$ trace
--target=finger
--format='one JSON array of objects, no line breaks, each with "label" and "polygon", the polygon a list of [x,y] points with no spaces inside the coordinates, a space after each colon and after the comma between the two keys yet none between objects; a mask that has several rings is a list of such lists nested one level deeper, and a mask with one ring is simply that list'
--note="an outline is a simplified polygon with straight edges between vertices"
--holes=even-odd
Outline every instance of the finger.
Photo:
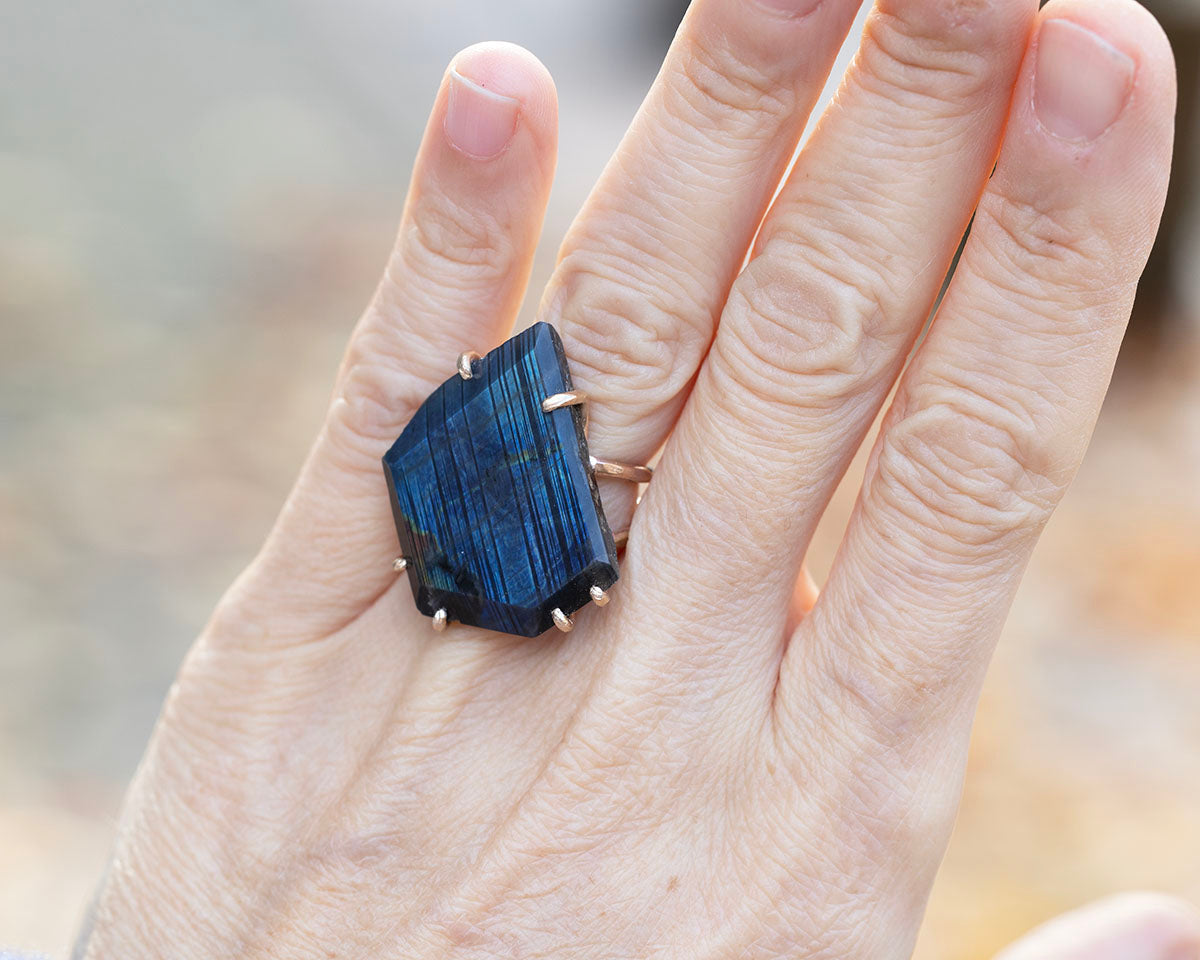
[{"label": "finger", "polygon": [[[891,687],[914,708],[926,706],[917,691],[970,700],[1033,544],[1078,466],[1100,406],[1164,201],[1173,131],[1174,75],[1168,43],[1152,17],[1131,0],[1052,0],[1041,12],[1041,27],[1027,60],[997,171],[983,198],[955,278],[921,349],[905,374],[869,462],[860,499],[824,592],[785,661],[785,676],[802,674],[804,659],[846,663],[889,703]],[[817,670],[818,682],[837,683],[836,677]]]},{"label": "finger", "polygon": [[[824,505],[882,401],[932,304],[994,159],[1037,0],[951,6],[939,0],[883,0],[868,18],[859,56],[764,223],[755,257],[734,285],[715,343],[642,508],[648,529],[667,531],[680,547],[644,581],[647,596],[661,596],[669,617],[681,588],[704,596],[711,630],[686,638],[688,647],[707,634],[721,643],[731,630],[754,630],[772,642],[740,645],[737,655],[752,658],[764,684],[773,683],[788,604],[808,539]],[[742,683],[745,671],[733,671],[729,682]]]},{"label": "finger", "polygon": [[555,92],[547,71],[531,54],[509,44],[482,44],[458,54],[443,79],[418,156],[396,244],[374,298],[355,329],[340,369],[327,419],[264,550],[236,596],[264,599],[277,625],[289,617],[305,632],[320,633],[356,617],[397,578],[389,565],[398,548],[379,460],[425,396],[454,371],[455,357],[465,349],[485,350],[507,337],[525,289],[553,175],[557,127]]},{"label": "finger", "polygon": [[[1171,154],[1174,76],[1169,44],[1152,17],[1131,0],[1050,0],[1024,63],[996,172],[984,194],[955,277],[922,346],[903,377],[866,469],[859,501],[824,592],[787,647],[774,703],[773,730],[814,796],[825,796],[832,835],[870,818],[876,850],[845,872],[870,871],[881,911],[911,895],[911,882],[878,863],[907,863],[930,877],[949,833],[973,710],[988,658],[1035,540],[1077,467],[1101,403],[1163,203]],[[846,791],[848,781],[886,785],[880,790]],[[826,745],[819,758],[807,748],[815,741]]]},{"label": "finger", "polygon": [[[859,0],[694,0],[651,91],[564,243],[558,267],[542,302],[541,317],[560,328],[576,384],[591,397],[590,446],[598,457],[642,463],[658,450],[673,424],[711,339],[719,311],[854,17]],[[619,481],[601,481],[609,518],[616,531],[627,526],[633,491]]]},{"label": "finger", "polygon": [[997,955],[996,960],[1192,960],[1200,956],[1200,914],[1189,904],[1160,894],[1138,893],[1115,896],[1084,907],[1049,921]]}]

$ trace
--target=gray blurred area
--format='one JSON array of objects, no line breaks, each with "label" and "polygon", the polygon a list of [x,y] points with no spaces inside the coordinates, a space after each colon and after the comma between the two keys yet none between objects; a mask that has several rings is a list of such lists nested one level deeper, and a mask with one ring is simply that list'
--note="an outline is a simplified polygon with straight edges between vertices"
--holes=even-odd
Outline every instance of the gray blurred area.
[{"label": "gray blurred area", "polygon": [[[533,288],[546,280],[556,244],[646,90],[684,4],[675,0],[476,0],[210,1],[204,4],[0,0],[0,944],[64,953],[73,924],[101,869],[120,800],[178,664],[221,592],[258,548],[320,421],[343,342],[371,293],[399,215],[411,163],[442,69],[457,49],[481,39],[513,39],[540,55],[557,79],[561,105],[560,171]],[[1180,199],[1144,329],[1120,375],[1085,470],[1035,560],[985,694],[962,817],[920,949],[924,960],[980,956],[1051,912],[1122,886],[1151,885],[1200,899],[1200,603],[1200,355],[1187,294],[1194,233]],[[818,573],[828,561],[853,499],[856,466],[836,501],[813,554]]]}]

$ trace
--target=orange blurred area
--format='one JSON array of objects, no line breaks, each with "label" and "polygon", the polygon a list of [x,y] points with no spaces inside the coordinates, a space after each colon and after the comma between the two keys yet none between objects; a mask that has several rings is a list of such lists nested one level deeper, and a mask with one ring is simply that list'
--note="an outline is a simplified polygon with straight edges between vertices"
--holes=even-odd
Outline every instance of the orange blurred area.
[{"label": "orange blurred area", "polygon": [[[190,7],[114,0],[102,5],[12,4],[0,35],[0,96],[6,137],[0,141],[0,370],[0,945],[66,955],[76,923],[102,870],[118,806],[177,665],[219,594],[259,545],[320,421],[343,341],[371,292],[394,230],[412,157],[443,66],[458,48],[485,38],[515,39],[537,52],[557,78],[562,112],[560,173],[533,284],[548,278],[555,246],[647,88],[683,4],[642,0],[549,4],[535,0],[215,2]],[[1137,324],[1083,472],[1035,554],[984,693],[959,822],[917,951],[922,960],[981,959],[1047,916],[1112,891],[1149,886],[1200,901],[1200,347],[1186,265],[1195,255],[1186,193],[1178,193],[1169,243],[1176,265],[1153,281],[1180,285]],[[852,502],[859,462],[838,495],[814,551],[813,570],[824,573]],[[1197,55],[1190,36],[1175,46],[1189,61]]]}]

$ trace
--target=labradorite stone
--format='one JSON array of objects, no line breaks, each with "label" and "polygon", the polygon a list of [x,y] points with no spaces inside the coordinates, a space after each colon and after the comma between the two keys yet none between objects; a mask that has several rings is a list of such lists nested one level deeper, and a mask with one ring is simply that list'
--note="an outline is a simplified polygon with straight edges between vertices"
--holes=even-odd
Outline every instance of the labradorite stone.
[{"label": "labradorite stone", "polygon": [[545,414],[540,406],[546,397],[573,389],[559,334],[548,324],[538,322],[474,363],[470,380],[452,376],[425,401],[383,460],[396,525],[418,609],[429,617],[443,607],[452,621],[522,636],[537,636],[553,626],[551,611],[557,607],[569,615],[590,601],[590,586],[610,587],[617,579],[617,554],[590,468],[581,407],[567,407]]}]

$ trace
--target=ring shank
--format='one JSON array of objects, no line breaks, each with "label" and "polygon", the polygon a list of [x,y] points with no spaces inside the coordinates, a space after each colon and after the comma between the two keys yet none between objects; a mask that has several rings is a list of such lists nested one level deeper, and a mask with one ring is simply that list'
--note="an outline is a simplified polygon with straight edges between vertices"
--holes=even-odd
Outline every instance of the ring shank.
[{"label": "ring shank", "polygon": [[647,483],[652,479],[653,469],[649,466],[602,460],[591,456],[590,461],[593,472],[598,477],[606,477],[625,480],[636,483]]}]

